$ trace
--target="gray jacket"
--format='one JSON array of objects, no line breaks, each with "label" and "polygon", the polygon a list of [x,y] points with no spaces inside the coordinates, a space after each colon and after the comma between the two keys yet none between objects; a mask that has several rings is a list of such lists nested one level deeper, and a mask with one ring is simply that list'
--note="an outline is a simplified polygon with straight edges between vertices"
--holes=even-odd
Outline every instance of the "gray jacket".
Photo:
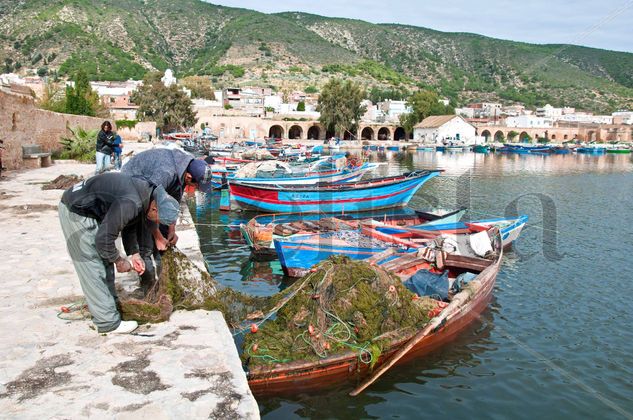
[{"label": "gray jacket", "polygon": [[195,157],[190,154],[177,149],[155,148],[140,153],[131,158],[121,169],[121,173],[131,176],[143,179],[156,186],[163,186],[168,194],[180,202],[184,192],[185,185],[184,178],[186,170],[189,164]]}]

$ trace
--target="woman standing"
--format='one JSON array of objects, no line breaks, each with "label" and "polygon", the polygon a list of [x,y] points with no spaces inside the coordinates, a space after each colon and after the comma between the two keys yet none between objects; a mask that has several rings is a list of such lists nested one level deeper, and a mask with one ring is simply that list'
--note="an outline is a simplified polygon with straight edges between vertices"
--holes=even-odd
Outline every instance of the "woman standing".
[{"label": "woman standing", "polygon": [[101,124],[101,130],[98,135],[96,146],[96,167],[95,174],[99,174],[108,170],[109,170],[114,147],[115,136],[112,130],[112,125],[108,120]]}]

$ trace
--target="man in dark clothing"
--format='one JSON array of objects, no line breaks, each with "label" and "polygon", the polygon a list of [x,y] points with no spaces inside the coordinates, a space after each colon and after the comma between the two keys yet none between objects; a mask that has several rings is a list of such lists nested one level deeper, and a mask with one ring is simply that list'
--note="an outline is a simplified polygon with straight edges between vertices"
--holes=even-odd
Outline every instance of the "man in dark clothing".
[{"label": "man in dark clothing", "polygon": [[[65,192],[59,205],[60,222],[66,239],[68,249],[79,278],[81,286],[98,332],[130,333],[138,326],[135,321],[122,321],[116,307],[117,294],[114,285],[114,266],[120,272],[127,272],[133,269],[141,275],[145,270],[145,263],[140,255],[144,249],[153,247],[150,222],[170,224],[176,221],[179,211],[179,204],[160,187],[156,187],[143,180],[134,178],[118,173],[106,173],[81,182],[72,187]],[[120,255],[114,243],[121,234],[126,254],[131,256],[131,262]]]},{"label": "man in dark clothing", "polygon": [[[170,196],[180,202],[184,194],[185,186],[211,182],[211,168],[202,160],[195,159],[193,155],[177,149],[153,148],[142,152],[132,157],[121,169],[121,173],[145,180],[156,186],[162,186]],[[176,245],[178,238],[175,231],[175,222],[169,226],[161,223],[160,228],[156,227],[152,233],[156,244],[151,253],[142,254],[147,270],[141,277],[141,286],[145,293],[152,287],[156,277],[160,272],[160,251],[164,251],[169,245]],[[156,270],[151,258],[153,254]]]},{"label": "man in dark clothing", "polygon": [[98,133],[96,145],[96,167],[95,174],[99,174],[109,169],[114,148],[115,135],[112,131],[112,127],[110,121],[105,121],[101,126],[101,131]]}]

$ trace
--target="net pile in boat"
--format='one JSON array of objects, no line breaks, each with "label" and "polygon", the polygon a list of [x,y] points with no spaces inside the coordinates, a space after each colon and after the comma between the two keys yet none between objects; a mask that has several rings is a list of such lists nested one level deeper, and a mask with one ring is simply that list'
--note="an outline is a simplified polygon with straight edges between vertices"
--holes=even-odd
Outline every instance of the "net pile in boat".
[{"label": "net pile in boat", "polygon": [[295,283],[293,295],[276,313],[276,317],[253,327],[244,337],[242,357],[248,366],[267,365],[297,361],[313,361],[344,352],[354,351],[363,363],[374,364],[380,354],[391,341],[411,334],[427,323],[430,317],[429,312],[435,309],[438,303],[434,300],[426,297],[418,297],[403,286],[401,280],[380,268],[361,261],[353,261],[346,257],[335,256],[321,263],[310,273]]}]

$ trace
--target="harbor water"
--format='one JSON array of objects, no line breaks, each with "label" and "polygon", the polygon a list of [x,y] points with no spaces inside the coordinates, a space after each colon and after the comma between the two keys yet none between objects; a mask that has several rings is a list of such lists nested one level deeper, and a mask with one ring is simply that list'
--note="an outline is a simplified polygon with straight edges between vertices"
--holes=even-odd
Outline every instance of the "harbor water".
[{"label": "harbor water", "polygon": [[[632,266],[633,224],[627,220],[633,211],[633,159],[631,155],[532,155],[423,152],[403,153],[372,153],[371,161],[383,163],[373,174],[390,175],[417,169],[444,169],[443,175],[426,183],[409,204],[415,209],[468,207],[471,220],[526,213],[531,219],[512,251],[505,255],[494,293],[495,297],[480,319],[454,342],[426,357],[392,369],[358,397],[349,397],[350,385],[289,397],[268,397],[258,400],[263,418],[431,418],[449,415],[454,418],[576,418],[580,417],[633,418],[633,360],[630,353],[633,341]],[[218,212],[219,194],[198,194],[190,203],[201,241],[201,248],[212,275],[223,284],[246,293],[266,296],[288,285],[278,262],[253,262],[239,232],[228,227],[254,215]]]}]

